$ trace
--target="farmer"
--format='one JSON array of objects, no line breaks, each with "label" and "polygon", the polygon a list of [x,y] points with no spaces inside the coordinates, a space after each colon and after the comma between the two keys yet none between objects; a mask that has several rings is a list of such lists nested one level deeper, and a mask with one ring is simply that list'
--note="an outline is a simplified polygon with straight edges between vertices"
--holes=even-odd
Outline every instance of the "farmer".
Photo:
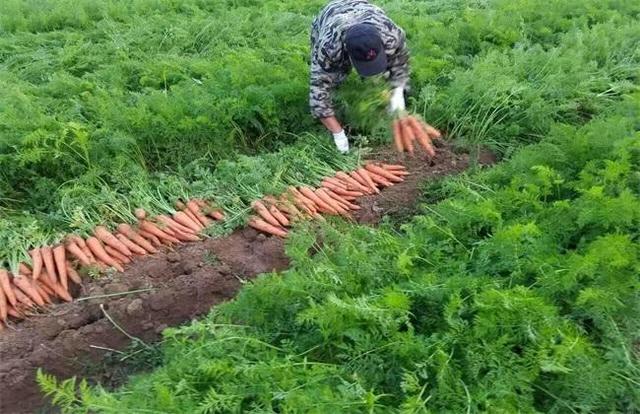
[{"label": "farmer", "polygon": [[313,21],[311,33],[311,50],[310,105],[313,116],[319,119],[333,135],[335,144],[340,152],[345,153],[349,150],[349,142],[342,126],[335,116],[332,100],[332,93],[336,86],[344,81],[353,66],[360,76],[367,77],[384,74],[391,84],[392,89],[390,108],[390,112],[405,111],[404,93],[409,77],[409,54],[406,44],[404,31],[388,18],[382,9],[364,0],[334,0],[329,3]]}]

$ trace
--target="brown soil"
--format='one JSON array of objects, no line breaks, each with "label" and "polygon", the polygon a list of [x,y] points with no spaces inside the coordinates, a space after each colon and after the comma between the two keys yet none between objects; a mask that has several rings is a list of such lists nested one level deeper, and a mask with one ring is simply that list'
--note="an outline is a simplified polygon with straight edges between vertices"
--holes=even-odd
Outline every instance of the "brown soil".
[{"label": "brown soil", "polygon": [[[39,367],[59,378],[78,376],[107,385],[117,385],[128,372],[117,375],[118,366],[110,366],[106,361],[131,344],[131,336],[149,343],[156,342],[165,328],[182,324],[208,312],[212,306],[232,298],[244,282],[261,273],[283,270],[289,265],[281,239],[260,235],[251,229],[243,229],[227,237],[189,244],[142,259],[136,260],[125,272],[85,283],[77,296],[97,298],[53,306],[47,314],[33,317],[0,333],[0,413],[15,414],[50,410],[35,381],[35,373]],[[400,162],[406,165],[411,174],[403,184],[386,189],[380,195],[359,199],[362,209],[357,216],[358,222],[374,224],[385,215],[404,215],[413,210],[424,181],[464,170],[470,164],[468,155],[455,153],[449,146],[440,148],[436,159],[410,158],[401,159],[390,150],[381,150],[368,158],[390,162]],[[137,293],[127,292],[145,290]]]}]

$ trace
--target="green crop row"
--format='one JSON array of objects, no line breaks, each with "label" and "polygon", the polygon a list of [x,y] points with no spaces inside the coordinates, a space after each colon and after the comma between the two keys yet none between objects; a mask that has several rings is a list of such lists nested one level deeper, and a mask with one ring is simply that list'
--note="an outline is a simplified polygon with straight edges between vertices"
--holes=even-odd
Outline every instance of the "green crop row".
[{"label": "green crop row", "polygon": [[[378,229],[342,224],[298,231],[287,244],[293,267],[281,274],[267,275],[244,289],[234,301],[216,308],[206,319],[165,333],[163,365],[152,373],[139,375],[120,390],[109,392],[82,384],[78,394],[74,379],[59,384],[46,374],[38,375],[42,386],[66,412],[153,412],[157,413],[278,412],[397,412],[408,413],[479,412],[496,413],[635,412],[640,410],[640,135],[640,93],[581,127],[556,124],[541,142],[517,151],[511,160],[491,170],[446,181],[437,187],[441,202],[425,206],[425,211],[399,230],[389,227]],[[322,246],[317,246],[317,230],[322,233]]]},{"label": "green crop row", "polygon": [[[111,0],[102,2],[53,0],[39,1],[7,0],[0,3],[0,191],[0,219],[14,224],[5,239],[26,238],[29,245],[39,243],[41,238],[31,238],[30,233],[58,235],[99,224],[111,225],[110,216],[87,215],[87,223],[69,223],[68,210],[96,210],[96,205],[123,201],[137,208],[132,182],[145,193],[157,192],[158,180],[181,182],[182,193],[193,194],[192,179],[184,170],[214,170],[220,161],[274,150],[301,140],[329,141],[325,133],[310,136],[317,126],[308,113],[307,103],[309,23],[324,1],[305,2],[257,1],[199,1]],[[640,8],[636,2],[620,0],[596,1],[408,1],[388,0],[379,2],[407,32],[413,57],[412,106],[429,120],[468,145],[488,144],[505,155],[522,143],[538,141],[556,120],[580,124],[634,87],[638,76],[638,19]],[[362,81],[353,76],[336,99],[351,129],[361,146],[389,141],[388,121],[380,116],[386,100],[379,83]],[[13,252],[3,250],[0,256],[4,262]],[[160,195],[170,200],[174,193]]]}]

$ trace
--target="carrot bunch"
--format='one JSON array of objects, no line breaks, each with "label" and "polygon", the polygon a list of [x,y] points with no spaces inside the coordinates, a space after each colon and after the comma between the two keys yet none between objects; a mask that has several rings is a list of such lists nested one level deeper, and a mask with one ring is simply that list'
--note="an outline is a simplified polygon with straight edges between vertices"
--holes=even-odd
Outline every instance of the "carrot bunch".
[{"label": "carrot bunch", "polygon": [[40,310],[58,299],[69,302],[73,299],[70,292],[71,282],[80,285],[82,281],[77,269],[82,266],[93,267],[103,270],[111,267],[124,272],[124,265],[130,263],[133,257],[156,253],[158,247],[180,242],[200,240],[197,234],[215,220],[221,220],[225,217],[222,212],[202,200],[191,200],[185,203],[177,203],[178,210],[172,216],[160,215],[152,219],[147,218],[147,214],[141,209],[136,210],[137,226],[121,223],[112,234],[105,226],[96,226],[92,233],[85,239],[76,235],[68,235],[62,243],[51,246],[45,246],[34,248],[28,252],[31,262],[30,266],[25,263],[19,263],[17,275],[0,268],[0,321],[6,323],[9,316],[20,319]]},{"label": "carrot bunch", "polygon": [[287,192],[278,198],[267,196],[262,200],[253,202],[252,207],[256,214],[250,218],[249,225],[254,228],[265,233],[280,237],[286,237],[291,223],[297,220],[310,218],[323,219],[320,214],[338,215],[351,219],[350,211],[358,211],[361,207],[354,203],[357,197],[379,193],[381,187],[388,187],[403,181],[408,173],[403,166],[371,163],[367,163],[365,166],[349,173],[339,171],[335,176],[325,178],[318,189],[306,186],[290,187]]},{"label": "carrot bunch", "polygon": [[432,141],[441,138],[441,133],[437,130],[420,119],[414,116],[406,116],[401,118],[394,120],[392,125],[393,131],[394,143],[395,147],[398,152],[408,152],[413,156],[415,148],[414,141],[417,141],[420,146],[432,157],[436,155]]}]

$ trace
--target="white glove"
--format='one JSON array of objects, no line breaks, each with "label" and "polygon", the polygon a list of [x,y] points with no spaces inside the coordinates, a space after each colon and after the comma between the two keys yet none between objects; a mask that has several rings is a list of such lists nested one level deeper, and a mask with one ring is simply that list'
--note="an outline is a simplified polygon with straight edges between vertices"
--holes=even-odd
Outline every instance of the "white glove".
[{"label": "white glove", "polygon": [[393,89],[390,101],[390,109],[389,107],[391,113],[404,112],[406,108],[405,106],[404,91],[404,87],[400,86]]},{"label": "white glove", "polygon": [[333,134],[335,144],[339,152],[343,153],[343,154],[348,152],[349,150],[349,143],[346,135],[343,129],[339,132]]}]

